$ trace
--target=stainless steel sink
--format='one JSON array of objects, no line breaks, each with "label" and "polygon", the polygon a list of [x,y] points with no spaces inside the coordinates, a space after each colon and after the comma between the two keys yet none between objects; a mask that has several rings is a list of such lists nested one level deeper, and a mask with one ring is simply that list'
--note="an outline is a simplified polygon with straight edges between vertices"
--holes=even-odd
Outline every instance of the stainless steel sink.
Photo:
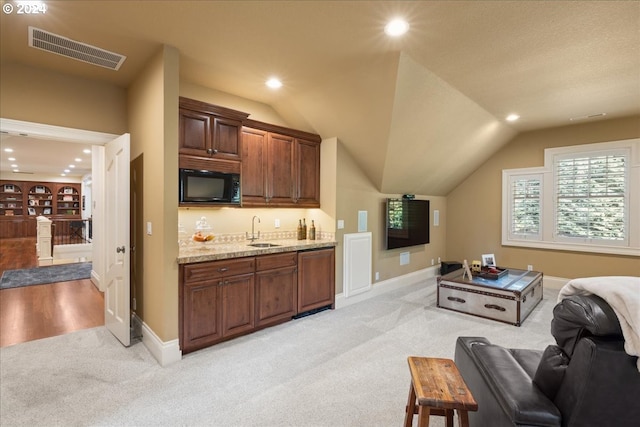
[{"label": "stainless steel sink", "polygon": [[263,243],[253,243],[248,245],[250,246],[260,248],[278,247],[279,245],[271,243],[267,243],[265,242]]}]

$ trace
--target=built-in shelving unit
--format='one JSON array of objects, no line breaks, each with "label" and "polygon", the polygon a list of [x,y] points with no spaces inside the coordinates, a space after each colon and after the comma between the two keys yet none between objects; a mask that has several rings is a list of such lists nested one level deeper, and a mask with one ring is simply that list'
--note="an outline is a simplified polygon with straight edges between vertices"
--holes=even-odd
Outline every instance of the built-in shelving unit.
[{"label": "built-in shelving unit", "polygon": [[0,238],[9,238],[35,236],[35,220],[37,216],[46,216],[53,220],[60,219],[80,219],[82,206],[81,183],[68,183],[21,181],[0,180]]}]

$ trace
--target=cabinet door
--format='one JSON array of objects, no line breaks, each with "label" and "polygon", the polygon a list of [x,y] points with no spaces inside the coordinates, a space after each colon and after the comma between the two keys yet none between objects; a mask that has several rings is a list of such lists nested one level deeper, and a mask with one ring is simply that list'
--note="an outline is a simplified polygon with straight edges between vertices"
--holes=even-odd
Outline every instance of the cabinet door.
[{"label": "cabinet door", "polygon": [[209,155],[212,147],[211,117],[207,114],[197,112],[185,109],[179,109],[179,152],[183,154],[187,154],[203,156]]},{"label": "cabinet door", "polygon": [[294,190],[295,181],[294,176],[295,167],[294,160],[294,145],[295,141],[293,137],[270,133],[268,139],[267,170],[267,200],[270,205],[275,205],[290,206],[295,203]]},{"label": "cabinet door", "polygon": [[248,128],[243,128],[242,135],[242,161],[241,184],[242,200],[243,206],[265,206],[267,201],[266,172],[267,136],[267,132]]},{"label": "cabinet door", "polygon": [[240,146],[241,136],[241,121],[218,117],[213,117],[213,153],[216,158],[227,158],[231,160],[239,160],[241,156]]},{"label": "cabinet door", "polygon": [[206,346],[222,338],[221,312],[219,308],[221,297],[221,287],[219,284],[220,280],[212,280],[210,281],[184,285],[183,293],[183,311],[184,315],[183,322],[183,351],[187,351],[192,350]]},{"label": "cabinet door", "polygon": [[296,199],[298,205],[306,207],[320,207],[320,145],[314,142],[296,139],[296,175],[297,179],[296,192],[297,190]]},{"label": "cabinet door", "polygon": [[256,273],[256,325],[261,327],[273,324],[290,319],[297,313],[297,266],[290,266]]},{"label": "cabinet door", "polygon": [[226,337],[251,331],[254,327],[255,292],[254,287],[254,273],[224,278],[222,287],[222,318],[223,336]]},{"label": "cabinet door", "polygon": [[299,252],[298,257],[298,313],[330,305],[334,309],[335,301],[335,248]]}]

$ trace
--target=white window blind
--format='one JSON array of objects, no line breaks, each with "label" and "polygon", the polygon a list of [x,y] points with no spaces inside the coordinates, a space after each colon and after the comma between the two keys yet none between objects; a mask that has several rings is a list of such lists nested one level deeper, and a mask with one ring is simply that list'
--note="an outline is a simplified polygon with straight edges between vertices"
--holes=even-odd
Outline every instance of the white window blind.
[{"label": "white window blind", "polygon": [[510,194],[510,204],[509,233],[512,238],[537,239],[541,238],[542,191],[542,174],[534,175],[519,175],[511,176],[509,188]]},{"label": "white window blind", "polygon": [[576,157],[557,157],[555,164],[555,228],[557,238],[563,238],[584,241],[594,241],[623,242],[627,240],[628,180],[627,169],[629,154],[625,149],[604,153],[584,153]]}]

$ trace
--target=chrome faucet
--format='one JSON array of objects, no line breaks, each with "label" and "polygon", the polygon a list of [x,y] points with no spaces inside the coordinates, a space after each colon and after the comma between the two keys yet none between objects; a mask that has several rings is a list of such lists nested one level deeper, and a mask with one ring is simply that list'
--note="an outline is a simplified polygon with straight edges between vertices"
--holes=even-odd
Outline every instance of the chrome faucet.
[{"label": "chrome faucet", "polygon": [[260,237],[260,232],[259,230],[256,238],[255,231],[255,221],[257,218],[258,222],[259,223],[260,223],[260,219],[259,217],[254,215],[252,219],[252,230],[251,237],[248,236],[248,233],[246,233],[247,237],[247,240],[249,240],[252,242]]}]

